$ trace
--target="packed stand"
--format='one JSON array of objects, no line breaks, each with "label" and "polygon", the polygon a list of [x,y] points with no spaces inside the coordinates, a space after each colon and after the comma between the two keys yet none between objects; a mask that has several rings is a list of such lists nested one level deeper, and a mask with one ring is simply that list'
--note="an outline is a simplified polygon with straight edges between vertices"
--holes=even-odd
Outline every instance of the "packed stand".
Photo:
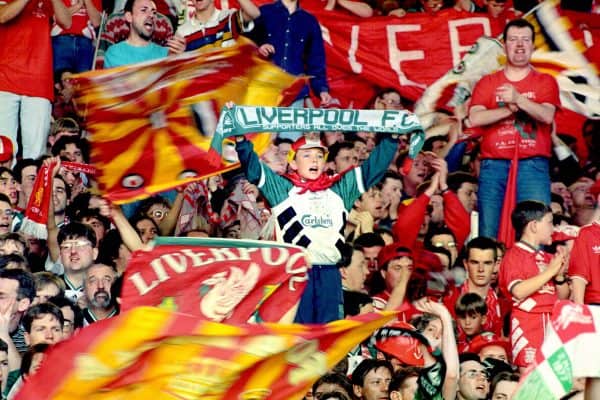
[{"label": "packed stand", "polygon": [[[0,366],[3,398],[13,398],[28,376],[36,371],[48,347],[75,334],[85,326],[118,314],[121,282],[132,252],[150,247],[155,236],[220,237],[236,239],[281,240],[305,247],[313,266],[295,320],[300,323],[323,323],[377,310],[397,310],[398,320],[380,329],[314,384],[306,399],[459,399],[463,400],[510,399],[520,376],[533,361],[554,303],[561,298],[584,304],[600,304],[598,239],[600,230],[599,122],[587,120],[582,131],[589,159],[577,158],[573,133],[555,132],[553,121],[560,104],[556,82],[550,76],[533,71],[529,63],[534,42],[532,27],[522,20],[510,23],[504,33],[508,64],[501,72],[484,77],[476,86],[468,108],[451,115],[440,112],[408,174],[401,171],[408,153],[408,137],[364,132],[286,132],[275,138],[265,153],[258,156],[247,139],[239,135],[234,142],[242,168],[119,207],[99,195],[93,175],[76,167],[90,163],[90,146],[68,76],[91,69],[103,4],[95,0],[35,2],[16,0],[0,4],[0,76],[11,77],[0,82],[0,228]],[[111,45],[105,53],[104,67],[115,67],[203,48],[230,46],[242,34],[256,41],[259,53],[290,73],[312,76],[291,107],[336,106],[327,83],[323,40],[317,19],[292,0],[256,6],[249,0],[240,0],[240,10],[219,10],[212,0],[195,0],[193,9],[180,9],[165,1],[130,0],[120,5],[105,5],[107,11],[118,11],[129,27],[121,42]],[[448,6],[466,12],[487,12],[491,18],[508,19],[522,14],[510,1],[457,2],[396,0],[368,2],[329,0],[325,9],[343,9],[357,16],[390,15],[400,18],[411,12],[435,13]],[[21,232],[23,218],[38,174],[50,176],[46,241]],[[497,240],[507,179],[518,163],[517,202],[510,216],[518,242],[506,244]],[[381,89],[367,107],[380,110],[406,110],[409,103],[394,87]],[[167,17],[175,34],[160,44],[153,41],[157,9]],[[323,230],[301,225],[297,216],[307,214],[330,221]],[[508,130],[518,130],[517,143],[500,138]],[[577,380],[570,398],[580,397],[585,381]],[[468,135],[479,128],[484,135]],[[512,158],[517,145],[520,157]],[[52,30],[42,29],[52,21]]]}]

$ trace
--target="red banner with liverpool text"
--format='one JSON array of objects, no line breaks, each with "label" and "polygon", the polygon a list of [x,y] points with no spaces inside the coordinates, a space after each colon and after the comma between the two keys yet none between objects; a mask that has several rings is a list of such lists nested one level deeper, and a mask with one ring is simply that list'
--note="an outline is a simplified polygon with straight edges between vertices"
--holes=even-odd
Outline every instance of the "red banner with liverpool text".
[{"label": "red banner with liverpool text", "polygon": [[154,248],[149,251],[139,251],[134,253],[125,273],[122,294],[122,306],[123,312],[139,306],[154,306],[194,315],[202,319],[233,324],[249,322],[276,322],[294,312],[307,280],[308,263],[301,248],[273,242],[240,240],[188,238],[157,238]]}]

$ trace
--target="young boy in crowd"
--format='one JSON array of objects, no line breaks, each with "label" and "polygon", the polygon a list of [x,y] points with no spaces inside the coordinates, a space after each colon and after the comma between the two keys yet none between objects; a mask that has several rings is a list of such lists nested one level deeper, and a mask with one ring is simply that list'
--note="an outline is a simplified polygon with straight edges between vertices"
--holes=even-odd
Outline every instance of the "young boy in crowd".
[{"label": "young boy in crowd", "polygon": [[457,319],[457,328],[458,332],[457,339],[459,352],[465,351],[472,339],[478,335],[483,331],[483,327],[486,322],[488,309],[485,301],[477,293],[464,293],[457,301],[455,307],[455,312]]},{"label": "young boy in crowd", "polygon": [[236,137],[236,147],[242,168],[249,182],[256,184],[270,205],[277,222],[277,237],[283,241],[307,248],[312,267],[309,271],[308,283],[303,294],[296,317],[296,323],[322,323],[343,318],[341,277],[337,264],[340,258],[340,250],[345,241],[343,231],[350,209],[361,194],[380,181],[393,158],[397,148],[397,135],[383,135],[380,143],[365,162],[342,175],[330,176],[324,173],[328,149],[315,134],[309,134],[295,141],[288,155],[288,161],[292,172],[283,177],[276,174],[260,161],[251,143],[242,136]]},{"label": "young boy in crowd", "polygon": [[543,251],[540,246],[552,244],[553,220],[552,212],[548,206],[536,201],[524,201],[517,204],[511,216],[512,222],[518,242],[506,252],[500,267],[499,286],[513,302],[511,317],[511,338],[513,363],[523,369],[534,361],[536,352],[541,346],[544,338],[545,325],[550,321],[550,314],[557,299],[565,299],[569,297],[569,284],[565,276],[567,265],[567,253],[564,247],[559,246],[554,256]]}]

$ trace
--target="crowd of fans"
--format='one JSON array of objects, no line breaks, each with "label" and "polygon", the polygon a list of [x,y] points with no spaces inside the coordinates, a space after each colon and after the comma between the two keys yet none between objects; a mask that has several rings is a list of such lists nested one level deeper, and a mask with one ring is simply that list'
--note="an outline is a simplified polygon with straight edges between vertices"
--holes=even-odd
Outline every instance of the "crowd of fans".
[{"label": "crowd of fans", "polygon": [[[561,297],[588,304],[598,303],[598,228],[600,221],[600,123],[587,119],[582,134],[589,157],[577,157],[575,132],[556,132],[551,121],[559,106],[557,93],[539,95],[537,103],[521,95],[522,87],[505,86],[493,94],[483,85],[476,87],[470,110],[440,116],[408,173],[401,173],[408,151],[408,137],[360,132],[280,133],[259,159],[243,136],[235,140],[242,168],[123,206],[113,206],[97,192],[93,176],[71,170],[60,162],[90,164],[90,147],[83,120],[76,112],[70,75],[92,68],[94,42],[102,10],[123,11],[131,30],[126,40],[106,53],[107,66],[116,66],[206,47],[227,46],[242,33],[257,41],[259,53],[292,73],[311,75],[310,84],[292,106],[335,105],[327,84],[323,43],[316,19],[293,0],[258,7],[248,0],[239,1],[240,10],[218,10],[211,0],[194,0],[188,16],[164,47],[151,43],[157,8],[176,26],[182,9],[164,1],[130,0],[123,5],[80,0],[66,6],[59,0],[36,4],[18,0],[0,4],[0,75],[19,81],[3,54],[20,29],[13,21],[37,19],[54,22],[51,41],[36,45],[53,49],[54,94],[9,83],[0,84],[0,189],[0,369],[2,395],[12,399],[29,374],[35,373],[47,348],[92,323],[117,315],[121,280],[132,252],[146,247],[157,235],[281,240],[305,246],[314,264],[296,322],[326,322],[376,310],[399,310],[398,320],[379,330],[315,383],[306,399],[423,399],[510,400],[520,376],[531,363],[553,303]],[[491,182],[508,178],[512,155],[500,154],[478,135],[469,136],[470,129],[485,128],[524,112],[538,120],[544,149],[532,148],[520,158],[519,169],[535,158],[534,173],[520,179],[512,221],[518,243],[509,248],[496,239],[502,203]],[[502,0],[444,2],[440,0],[395,0],[368,2],[329,0],[326,9],[341,8],[358,16],[389,15],[401,18],[408,12],[436,12],[446,6],[508,20],[533,5]],[[47,241],[19,231],[36,179],[42,167],[50,169],[52,194],[46,223]],[[315,240],[314,231],[294,231],[295,218],[286,211],[300,207],[340,210],[333,229]],[[505,36],[511,76],[528,67],[532,45],[528,25],[517,23]],[[395,88],[384,88],[366,107],[381,110],[406,110],[410,104]],[[569,399],[581,395],[585,383],[578,378]],[[41,67],[21,57],[18,64],[29,70]],[[19,49],[45,32],[27,34]],[[42,87],[49,79],[36,73]],[[482,205],[481,176],[486,187]],[[536,85],[549,91],[547,83]]]}]

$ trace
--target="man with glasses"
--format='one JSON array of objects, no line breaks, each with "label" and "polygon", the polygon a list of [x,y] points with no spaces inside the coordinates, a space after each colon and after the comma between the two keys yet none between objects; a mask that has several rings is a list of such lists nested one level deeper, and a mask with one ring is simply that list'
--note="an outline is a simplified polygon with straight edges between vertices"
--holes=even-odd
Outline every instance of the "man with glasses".
[{"label": "man with glasses", "polygon": [[460,357],[460,370],[458,390],[456,398],[458,400],[486,400],[489,390],[489,380],[487,371],[477,355],[472,353],[463,353]]},{"label": "man with glasses", "polygon": [[65,296],[75,303],[80,301],[84,301],[84,292],[83,287],[86,271],[92,265],[98,254],[98,249],[95,247],[96,239],[95,233],[91,227],[82,223],[72,222],[60,228],[57,239],[60,251],[60,260],[64,268],[64,273],[63,277],[66,287]]}]

